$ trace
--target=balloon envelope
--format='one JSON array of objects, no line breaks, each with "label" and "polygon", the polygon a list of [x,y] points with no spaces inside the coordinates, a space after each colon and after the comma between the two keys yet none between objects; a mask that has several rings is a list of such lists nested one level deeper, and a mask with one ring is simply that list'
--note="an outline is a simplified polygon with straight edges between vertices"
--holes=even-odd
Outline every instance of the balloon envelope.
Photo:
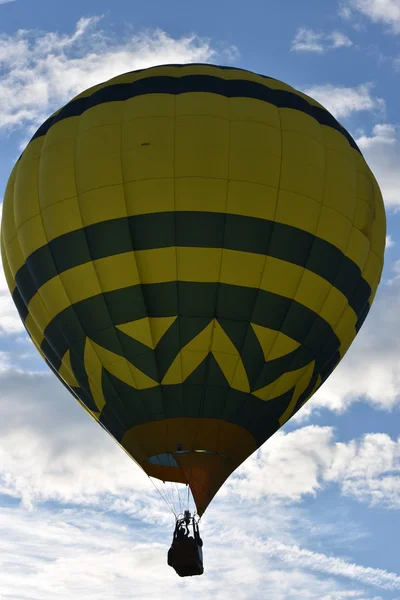
[{"label": "balloon envelope", "polygon": [[171,65],[127,73],[85,91],[49,118],[37,131],[14,167],[5,193],[1,237],[3,262],[8,284],[27,331],[50,367],[81,403],[149,475],[165,480],[189,483],[200,515],[231,472],[290,418],[323,383],[347,351],[370,309],[381,275],[385,242],[385,214],[380,190],[357,145],[347,131],[319,103],[279,81],[239,69],[202,65]]}]

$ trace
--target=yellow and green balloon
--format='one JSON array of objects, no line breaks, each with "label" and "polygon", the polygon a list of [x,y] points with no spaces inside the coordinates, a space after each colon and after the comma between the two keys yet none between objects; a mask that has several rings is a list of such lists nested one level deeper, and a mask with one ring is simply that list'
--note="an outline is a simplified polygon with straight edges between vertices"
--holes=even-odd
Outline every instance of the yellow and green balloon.
[{"label": "yellow and green balloon", "polygon": [[367,316],[381,276],[385,243],[385,212],[380,190],[355,141],[327,110],[311,98],[280,81],[240,69],[190,64],[168,65],[127,73],[82,92],[44,122],[30,141],[13,170],[5,192],[1,236],[3,264],[9,288],[29,336],[50,367],[83,406],[151,477],[189,484],[201,515],[226,478],[276,431],[313,395],[341,360]]}]

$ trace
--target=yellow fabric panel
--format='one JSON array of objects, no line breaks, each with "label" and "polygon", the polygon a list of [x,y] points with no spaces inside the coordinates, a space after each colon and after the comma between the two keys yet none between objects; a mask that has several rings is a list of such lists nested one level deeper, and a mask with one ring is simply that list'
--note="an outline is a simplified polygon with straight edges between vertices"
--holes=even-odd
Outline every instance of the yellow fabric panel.
[{"label": "yellow fabric panel", "polygon": [[275,218],[277,222],[298,228],[308,232],[314,234],[317,228],[321,210],[321,203],[312,198],[281,189],[280,188],[279,192]]},{"label": "yellow fabric panel", "polygon": [[137,368],[127,360],[99,345],[92,340],[91,339],[91,344],[96,354],[105,368],[116,377],[128,385],[137,389],[146,389],[160,385]]},{"label": "yellow fabric panel", "polygon": [[23,154],[21,158],[21,163],[16,173],[13,198],[14,208],[15,227],[18,231],[23,224],[38,215],[40,211],[38,189],[38,182],[39,156],[29,157]]},{"label": "yellow fabric panel", "polygon": [[195,338],[185,345],[176,357],[162,380],[162,385],[168,385],[182,383],[201,363],[210,351],[212,340],[213,322],[210,322],[208,326],[203,329]]},{"label": "yellow fabric panel", "polygon": [[341,250],[345,255],[351,234],[352,224],[347,218],[336,210],[322,205],[318,226],[315,235],[329,242]]},{"label": "yellow fabric panel", "polygon": [[39,175],[37,183],[40,200],[40,205],[42,209],[69,198],[77,196],[77,192],[75,184],[75,150],[76,140],[74,138],[57,141],[57,143],[49,144],[44,144],[40,158]]},{"label": "yellow fabric panel", "polygon": [[42,222],[42,216],[39,214],[24,223],[18,230],[18,238],[23,256],[26,259],[36,250],[47,243],[47,241]]},{"label": "yellow fabric panel", "polygon": [[358,265],[362,272],[366,264],[370,251],[370,243],[368,238],[360,231],[357,228],[353,227],[351,231],[349,242],[346,251],[346,255]]},{"label": "yellow fabric panel", "polygon": [[[131,121],[124,121],[122,140],[124,151],[139,149],[144,145],[157,148],[163,147],[164,150],[174,145],[175,120],[170,117],[165,117],[147,116],[142,118],[136,118]],[[125,173],[127,173],[129,179],[129,172],[126,167],[136,168],[134,165],[125,164]],[[128,163],[131,161],[125,161]]]},{"label": "yellow fabric panel", "polygon": [[117,325],[117,328],[127,335],[147,346],[150,348],[154,348],[153,343],[152,334],[148,317],[143,317],[145,318],[140,319],[119,325]]},{"label": "yellow fabric panel", "polygon": [[315,366],[315,360],[305,368],[303,374],[299,378],[295,386],[295,389],[291,400],[287,408],[283,414],[279,419],[279,422],[281,426],[289,420],[292,415],[295,408],[297,404],[299,397],[301,396],[308,386],[314,370]]},{"label": "yellow fabric panel", "polygon": [[118,218],[127,217],[127,212],[126,203],[123,185],[118,184],[114,186],[99,188],[80,194],[79,199],[79,209],[83,225],[88,226],[96,223]]},{"label": "yellow fabric panel", "polygon": [[176,319],[176,315],[171,317],[155,317],[149,318],[152,339],[153,341],[153,347],[155,348],[160,340],[166,332]]},{"label": "yellow fabric panel", "polygon": [[[102,293],[102,289],[100,285],[96,270],[93,262],[89,262],[63,272],[51,281],[59,280],[60,284],[64,290],[71,304],[73,304],[82,300]],[[50,283],[50,281],[40,288],[39,293]],[[110,261],[110,257],[106,259],[99,259],[98,263],[106,260]],[[53,302],[56,303],[58,299],[54,298]],[[112,277],[113,273],[109,275]]]},{"label": "yellow fabric panel", "polygon": [[75,301],[79,301],[79,294],[84,292],[84,290],[71,290],[72,286],[70,282],[71,295],[71,300],[68,296],[63,281],[64,275],[67,282],[68,280],[68,275],[64,273],[59,276],[54,277],[43,285],[29,303],[28,307],[29,311],[32,315],[40,328],[44,331],[49,322],[60,312],[69,306]]},{"label": "yellow fabric panel", "polygon": [[175,180],[175,210],[180,211],[197,211],[218,212],[222,213],[226,212],[228,182],[224,179],[216,179],[196,177],[183,177]]},{"label": "yellow fabric panel", "polygon": [[4,273],[8,287],[9,287],[11,294],[13,293],[16,285],[14,278],[11,271],[2,236],[0,232],[1,255]]},{"label": "yellow fabric panel", "polygon": [[71,116],[66,119],[63,119],[55,123],[51,126],[43,140],[42,138],[43,148],[47,149],[52,145],[54,149],[58,148],[56,144],[69,140],[75,140],[78,132],[78,128],[80,121],[80,116]]},{"label": "yellow fabric panel", "polygon": [[175,177],[192,177],[227,178],[229,165],[229,123],[226,119],[204,116],[176,117],[175,126],[175,160],[173,167]]},{"label": "yellow fabric panel", "polygon": [[[90,375],[95,371],[101,369],[103,365],[96,351],[97,345],[88,338],[87,337],[85,342],[84,357],[84,365],[86,373]],[[113,354],[112,360],[118,360],[120,357]]]},{"label": "yellow fabric panel", "polygon": [[211,347],[212,353],[219,365],[224,375],[229,383],[233,388],[248,392],[250,391],[250,387],[247,376],[240,354],[217,320],[214,320],[214,324]]},{"label": "yellow fabric panel", "polygon": [[[29,314],[27,318],[27,323],[28,331],[34,328],[29,326],[30,318],[35,323],[36,327],[40,332],[44,332],[45,328],[52,319],[59,311],[60,307],[62,309],[69,305],[69,301],[63,290],[64,294],[57,297],[57,301],[55,309],[57,312],[53,315],[46,307],[39,293],[33,297],[28,306]],[[53,279],[50,287],[53,294],[48,294],[48,296],[55,298],[59,283]],[[63,300],[65,304],[62,304]]]},{"label": "yellow fabric panel", "polygon": [[103,371],[102,367],[92,372],[88,378],[90,391],[92,395],[94,401],[100,414],[106,404],[105,400],[104,395],[102,391],[102,375]]},{"label": "yellow fabric panel", "polygon": [[23,155],[27,154],[26,159],[33,160],[40,157],[44,142],[45,141],[43,136],[40,136],[28,143],[23,152],[20,158],[16,164],[16,166],[21,164],[22,159]]},{"label": "yellow fabric panel", "polygon": [[280,132],[281,122],[279,109],[275,106],[269,103],[256,99],[240,97],[241,98],[230,98],[229,102],[230,118],[234,121],[240,121],[262,123],[276,128],[278,132]]},{"label": "yellow fabric panel", "polygon": [[334,328],[344,311],[348,305],[348,301],[346,297],[336,288],[332,286],[326,299],[319,313],[321,318],[328,322]]},{"label": "yellow fabric panel", "polygon": [[[280,127],[283,132],[287,132],[300,135],[299,140],[301,140],[305,137],[310,139],[307,146],[307,149],[311,149],[313,153],[317,152],[321,156],[321,146],[323,143],[323,136],[320,124],[311,116],[294,109],[288,108],[279,108],[280,120]],[[321,158],[314,158],[311,160],[321,167],[323,159],[323,153]],[[287,139],[285,135],[284,139]],[[302,155],[305,149],[303,149]]]},{"label": "yellow fabric panel", "polygon": [[8,246],[15,237],[16,237],[17,233],[15,225],[14,208],[14,196],[15,180],[19,164],[18,162],[13,169],[5,189],[2,212],[1,231],[1,235],[4,242],[4,246],[8,249]]},{"label": "yellow fabric panel", "polygon": [[347,139],[338,131],[328,126],[321,125],[321,129],[325,147],[327,151],[332,150],[337,152],[343,156],[345,160],[353,164],[354,171],[356,174],[357,164],[357,158],[359,154],[355,149],[350,146]]},{"label": "yellow fabric panel", "polygon": [[260,289],[289,298],[293,298],[299,284],[304,271],[304,268],[294,264],[269,256],[265,260],[265,265],[260,286]]},{"label": "yellow fabric panel", "polygon": [[49,242],[59,236],[82,228],[84,224],[82,221],[78,198],[74,197],[75,198],[69,198],[51,205],[44,209],[41,213],[46,240]]},{"label": "yellow fabric panel", "polygon": [[[222,258],[220,274],[220,281],[227,284],[258,288],[260,284],[264,267],[266,263],[266,259],[265,255],[252,254],[233,250],[222,249]],[[216,280],[218,280],[219,263],[216,254],[213,270],[217,272]]]},{"label": "yellow fabric panel", "polygon": [[204,352],[208,353],[210,351],[212,344],[212,338],[213,336],[214,324],[212,320],[205,328],[184,347],[183,350],[189,352]]},{"label": "yellow fabric panel", "polygon": [[101,362],[91,341],[87,338],[86,338],[84,354],[84,366],[85,370],[88,375],[90,389],[96,405],[100,413],[105,405],[105,400],[104,395],[102,392],[102,373],[103,367]]},{"label": "yellow fabric panel", "polygon": [[6,245],[4,243],[4,250],[7,258],[11,273],[13,278],[15,278],[17,271],[22,267],[25,262],[25,259],[23,255],[18,237],[16,235],[13,240]]},{"label": "yellow fabric panel", "polygon": [[86,132],[96,127],[119,126],[122,120],[124,111],[126,104],[120,101],[111,101],[99,105],[93,106],[80,115],[77,124],[79,128],[79,134]]},{"label": "yellow fabric panel", "polygon": [[356,334],[355,326],[357,321],[357,318],[353,310],[348,306],[343,313],[338,323],[335,328],[335,332],[341,342],[339,350],[341,357],[343,357],[353,340]]},{"label": "yellow fabric panel", "polygon": [[[184,379],[183,377],[182,358],[182,352],[180,352],[173,362],[164,376],[161,382],[162,385],[172,385],[182,383]],[[193,366],[193,370],[198,366],[205,357],[204,353],[198,353],[199,363]]]},{"label": "yellow fabric panel", "polygon": [[359,163],[357,170],[357,200],[363,200],[364,202],[372,207],[374,206],[374,190],[373,183],[370,171],[363,162],[362,163],[359,158]]},{"label": "yellow fabric panel", "polygon": [[356,203],[357,175],[355,167],[353,162],[348,160],[348,152],[344,153],[325,146],[325,162],[326,166],[323,204],[339,212],[353,222],[355,217]]},{"label": "yellow fabric panel", "polygon": [[[277,335],[273,341],[271,348],[266,357],[266,360],[274,360],[283,356],[297,349],[300,345],[300,344],[283,333],[278,331]],[[266,329],[265,327],[261,329]]]},{"label": "yellow fabric panel", "polygon": [[203,92],[198,92],[196,93],[190,92],[177,95],[175,102],[175,113],[176,117],[180,117],[187,116],[192,117],[193,115],[200,116],[215,117],[225,119],[227,119],[229,115],[230,105],[230,99],[226,97],[211,93]]},{"label": "yellow fabric panel", "polygon": [[124,181],[128,181],[162,178],[170,178],[174,176],[174,120],[161,117],[139,119],[125,122],[122,131],[122,147],[123,153],[122,168]]},{"label": "yellow fabric panel", "polygon": [[278,195],[278,189],[254,183],[241,181],[228,181],[228,192],[226,213],[228,213],[270,220],[274,220]]},{"label": "yellow fabric panel", "polygon": [[70,350],[67,350],[62,360],[62,363],[58,371],[59,374],[64,381],[71,387],[79,387],[79,383],[77,381],[73,373],[70,356]]},{"label": "yellow fabric panel", "polygon": [[243,364],[241,358],[237,363],[236,370],[234,374],[231,386],[233,388],[246,393],[250,393],[250,385],[246,371]]},{"label": "yellow fabric panel", "polygon": [[383,257],[385,250],[386,217],[383,199],[381,192],[375,178],[373,176],[374,196],[374,202],[375,216],[371,230],[371,248],[377,255]]},{"label": "yellow fabric panel", "polygon": [[357,198],[356,203],[356,207],[354,219],[354,226],[362,232],[369,238],[371,234],[373,215],[373,205],[363,199]]},{"label": "yellow fabric panel", "polygon": [[94,270],[103,293],[130,286],[137,285],[141,282],[136,264],[135,255],[133,251],[118,255],[118,263],[113,256],[107,257],[93,261]]},{"label": "yellow fabric panel", "polygon": [[75,173],[77,193],[80,194],[101,187],[122,184],[121,153],[121,125],[104,125],[90,129],[79,134],[75,157]]},{"label": "yellow fabric panel", "polygon": [[234,355],[216,351],[211,351],[214,357],[221,369],[226,379],[231,387],[234,387],[233,384],[234,379],[238,366],[239,361],[241,361],[239,354]]},{"label": "yellow fabric panel", "polygon": [[301,278],[296,292],[294,296],[294,300],[314,311],[316,314],[320,313],[333,285],[318,275],[304,268],[303,274]]},{"label": "yellow fabric panel", "polygon": [[[30,336],[34,342],[36,346],[40,348],[40,346],[44,338],[43,332],[37,323],[30,312],[27,317],[25,322],[25,326]],[[39,352],[43,355],[42,351]]]},{"label": "yellow fabric panel", "polygon": [[[206,357],[208,353],[208,350],[198,351],[188,351],[182,350],[181,354],[182,380],[175,383],[180,383],[186,380],[193,372],[202,362]],[[173,382],[168,380],[166,375],[163,380],[163,384],[169,384]]]},{"label": "yellow fabric panel", "polygon": [[181,281],[208,282],[215,282],[219,280],[220,272],[220,267],[223,254],[228,251],[217,248],[178,247],[176,248],[177,258],[177,279]]},{"label": "yellow fabric panel", "polygon": [[137,267],[139,274],[141,283],[144,284],[156,282],[160,283],[177,280],[177,260],[176,258],[177,250],[174,246],[169,248],[165,248],[150,250],[136,251],[135,255]]},{"label": "yellow fabric panel", "polygon": [[283,149],[282,158],[282,164],[280,180],[280,189],[293,192],[303,196],[307,196],[317,201],[322,203],[324,184],[325,170],[323,146],[312,138],[308,136],[299,134],[291,131],[282,131],[282,145]]},{"label": "yellow fabric panel", "polygon": [[217,321],[215,321],[214,331],[211,349],[214,356],[231,387],[247,392],[251,391],[247,375],[240,355],[236,348]]},{"label": "yellow fabric panel", "polygon": [[123,113],[124,123],[134,120],[144,118],[164,117],[165,118],[174,118],[175,114],[175,96],[168,94],[151,94],[131,98],[126,101],[125,104]]},{"label": "yellow fabric panel", "polygon": [[[274,127],[260,123],[240,121],[231,121],[229,167],[229,180],[247,181],[273,187],[278,189],[281,163],[281,132]],[[215,176],[228,176],[221,170],[220,174]]]},{"label": "yellow fabric panel", "polygon": [[211,351],[217,353],[230,354],[239,357],[239,354],[235,346],[229,337],[225,332],[219,323],[215,318],[213,321],[213,329],[212,338]]},{"label": "yellow fabric panel", "polygon": [[174,193],[175,181],[172,176],[168,178],[160,178],[129,182],[124,184],[124,188],[126,207],[128,216],[143,214],[149,214],[159,212],[166,212],[175,210],[175,203]]},{"label": "yellow fabric panel", "polygon": [[363,277],[367,282],[373,288],[376,281],[379,276],[382,269],[382,260],[372,251],[370,251],[367,261],[362,273]]},{"label": "yellow fabric panel", "polygon": [[[12,199],[15,223],[15,229],[18,230],[21,225],[33,217],[39,214],[38,179],[39,167],[39,163],[45,138],[41,137],[28,144],[22,155],[13,170],[10,181],[14,181],[14,189],[10,190]],[[3,219],[4,217],[4,208],[3,210]],[[8,230],[8,226],[4,228]],[[7,196],[7,190],[6,194],[5,201]]]},{"label": "yellow fabric panel", "polygon": [[[255,396],[265,401],[272,400],[288,392],[291,388],[295,387],[297,383],[301,381],[304,375],[307,374],[308,380],[304,388],[306,388],[311,378],[313,370],[313,363],[311,363],[297,370],[289,371],[285,373],[275,381],[260,389],[252,392]],[[302,380],[302,387],[305,382]],[[298,396],[300,396],[300,394],[298,390]]]},{"label": "yellow fabric panel", "polygon": [[[279,332],[266,327],[261,326],[251,322],[251,326],[254,331],[263,351],[265,361],[267,361],[272,348],[279,334]],[[291,350],[287,350],[287,352],[283,352],[284,355]]]}]

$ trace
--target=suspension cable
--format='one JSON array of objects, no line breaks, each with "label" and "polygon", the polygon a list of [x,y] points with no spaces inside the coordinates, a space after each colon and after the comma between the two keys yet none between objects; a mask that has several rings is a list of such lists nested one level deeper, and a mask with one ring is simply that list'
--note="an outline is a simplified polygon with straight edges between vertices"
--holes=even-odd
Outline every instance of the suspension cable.
[{"label": "suspension cable", "polygon": [[148,477],[151,482],[167,506],[170,510],[171,510],[176,520],[177,516],[174,510],[173,505],[171,507],[171,505],[161,491],[156,485],[149,475],[148,476]]}]

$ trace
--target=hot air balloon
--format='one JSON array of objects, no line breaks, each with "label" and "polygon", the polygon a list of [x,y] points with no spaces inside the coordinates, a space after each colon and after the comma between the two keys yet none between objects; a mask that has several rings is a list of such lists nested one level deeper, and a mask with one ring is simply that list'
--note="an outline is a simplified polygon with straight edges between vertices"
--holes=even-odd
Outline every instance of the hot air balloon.
[{"label": "hot air balloon", "polygon": [[[149,476],[161,481],[186,484],[192,493],[199,518],[228,476],[309,400],[341,361],[368,314],[381,276],[385,243],[385,211],[379,187],[353,138],[322,105],[281,81],[244,70],[203,64],[161,66],[126,73],[84,91],[47,119],[34,135],[13,169],[5,192],[1,236],[2,259],[9,288],[30,338],[49,366],[92,417],[97,420]],[[190,565],[179,574],[199,574],[203,568],[199,552]],[[174,543],[183,524],[194,516],[186,513],[178,521]]]}]

